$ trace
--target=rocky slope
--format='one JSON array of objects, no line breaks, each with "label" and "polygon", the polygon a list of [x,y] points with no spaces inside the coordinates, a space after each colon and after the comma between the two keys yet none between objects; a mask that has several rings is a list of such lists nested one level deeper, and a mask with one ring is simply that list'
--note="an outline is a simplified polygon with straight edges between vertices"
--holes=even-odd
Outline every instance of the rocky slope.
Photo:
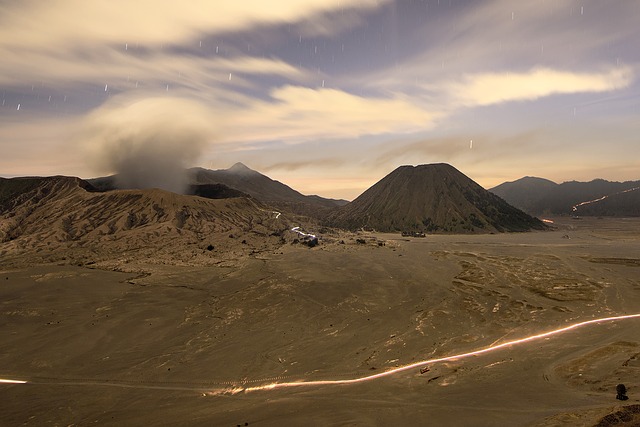
[{"label": "rocky slope", "polygon": [[347,202],[342,200],[328,199],[315,195],[304,195],[284,184],[247,167],[241,163],[237,163],[228,169],[216,170],[210,170],[199,168],[193,168],[189,170],[190,179],[193,184],[210,184],[219,183],[245,193],[262,202],[281,210],[314,217],[321,217]]},{"label": "rocky slope", "polygon": [[86,263],[109,259],[125,258],[135,253],[138,260],[161,263],[214,263],[231,258],[236,254],[278,245],[280,240],[276,235],[289,227],[284,218],[276,219],[272,211],[254,199],[240,197],[214,200],[195,196],[185,196],[161,190],[118,190],[107,192],[95,192],[92,186],[79,178],[65,177],[44,178],[16,178],[0,180],[0,256],[6,259],[28,253],[31,260],[54,261],[59,259],[68,262]]}]

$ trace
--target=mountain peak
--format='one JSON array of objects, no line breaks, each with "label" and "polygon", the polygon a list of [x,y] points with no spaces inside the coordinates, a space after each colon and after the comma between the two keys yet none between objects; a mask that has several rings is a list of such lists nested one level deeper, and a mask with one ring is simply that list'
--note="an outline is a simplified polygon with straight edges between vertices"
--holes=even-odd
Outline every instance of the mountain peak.
[{"label": "mountain peak", "polygon": [[208,184],[223,184],[230,189],[247,194],[256,200],[268,204],[276,209],[286,210],[307,216],[319,217],[328,211],[336,208],[341,202],[316,196],[306,196],[288,186],[246,166],[245,164],[239,162],[227,169],[212,170],[192,169],[190,173],[191,179],[191,184],[197,185]]},{"label": "mountain peak", "polygon": [[251,169],[242,163],[241,162],[237,162],[227,170],[230,172],[237,173],[255,173],[255,171]]},{"label": "mountain peak", "polygon": [[419,171],[428,170],[451,170],[455,169],[453,166],[447,163],[434,163],[430,164],[408,165],[403,165],[397,168],[397,170],[400,169],[411,170],[411,169]]}]

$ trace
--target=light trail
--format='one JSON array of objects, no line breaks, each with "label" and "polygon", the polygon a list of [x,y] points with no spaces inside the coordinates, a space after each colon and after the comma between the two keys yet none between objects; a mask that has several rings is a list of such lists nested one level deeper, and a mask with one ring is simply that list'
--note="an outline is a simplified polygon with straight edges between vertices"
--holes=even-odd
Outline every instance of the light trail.
[{"label": "light trail", "polygon": [[[396,374],[405,371],[421,367],[430,364],[457,360],[470,357],[484,354],[502,349],[510,346],[517,345],[537,340],[559,334],[583,327],[589,325],[607,322],[636,318],[640,318],[640,314],[625,315],[595,319],[574,324],[558,329],[538,334],[473,351],[465,353],[417,362],[376,374],[367,376],[344,380],[327,380],[274,383],[262,386],[246,387],[241,391],[248,392],[278,389],[279,388],[320,386],[327,385],[340,385],[361,383]],[[229,391],[234,394],[241,392],[236,388]]]},{"label": "light trail", "polygon": [[301,231],[299,226],[292,228],[291,231],[295,232],[299,235],[303,237],[308,237],[312,239],[316,239],[317,237],[316,235],[303,232],[304,231]]},{"label": "light trail", "polygon": [[91,386],[106,386],[145,389],[160,389],[197,391],[206,396],[232,395],[257,391],[267,391],[281,388],[300,387],[306,387],[357,384],[400,373],[412,369],[421,368],[431,364],[458,360],[488,353],[508,347],[538,340],[556,335],[590,325],[621,320],[640,318],[640,313],[594,319],[577,323],[558,329],[486,347],[475,351],[421,361],[406,365],[376,374],[344,380],[325,380],[273,383],[260,386],[245,387],[241,385],[247,382],[239,381],[236,385],[225,388],[213,389],[203,386],[193,387],[173,385],[133,384],[104,381],[46,381],[38,380],[33,382],[20,380],[6,379],[0,379],[0,383],[11,384],[23,384],[27,383],[38,384],[49,384]]},{"label": "light trail", "polygon": [[6,379],[0,379],[0,383],[11,384],[25,384],[27,381],[18,380]]},{"label": "light trail", "polygon": [[636,187],[615,193],[614,193],[610,195],[606,195],[597,199],[592,200],[588,201],[582,202],[572,207],[572,211],[575,212],[577,211],[579,207],[599,202],[613,196],[630,192],[635,191],[640,189],[640,187]]},{"label": "light trail", "polygon": [[273,219],[277,219],[281,216],[281,212],[275,211],[268,211],[263,209],[257,208],[261,211],[264,212],[268,212],[272,214],[275,214],[275,218]]},{"label": "light trail", "polygon": [[600,201],[604,200],[610,196],[603,196],[603,197],[596,199],[584,202],[582,202],[572,207],[572,211],[575,212],[576,212],[579,207],[590,204],[596,203]]}]

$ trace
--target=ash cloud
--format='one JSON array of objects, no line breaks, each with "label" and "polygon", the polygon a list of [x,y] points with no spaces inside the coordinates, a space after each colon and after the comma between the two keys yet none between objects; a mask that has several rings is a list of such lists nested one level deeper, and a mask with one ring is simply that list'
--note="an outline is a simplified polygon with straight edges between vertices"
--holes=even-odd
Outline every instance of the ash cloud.
[{"label": "ash cloud", "polygon": [[120,188],[159,188],[178,193],[184,193],[188,183],[186,167],[193,166],[214,134],[212,122],[213,114],[208,108],[196,102],[180,98],[151,98],[132,102],[112,102],[98,109],[87,117],[81,138],[88,150],[89,161],[98,173],[116,173],[116,185]]}]

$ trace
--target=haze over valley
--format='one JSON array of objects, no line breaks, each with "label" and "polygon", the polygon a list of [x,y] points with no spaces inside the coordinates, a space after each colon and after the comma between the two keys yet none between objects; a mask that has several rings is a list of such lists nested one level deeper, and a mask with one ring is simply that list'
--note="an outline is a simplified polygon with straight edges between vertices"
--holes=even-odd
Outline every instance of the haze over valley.
[{"label": "haze over valley", "polygon": [[[557,216],[551,228],[485,190],[448,164],[399,167],[351,203],[306,196],[239,163],[228,170],[189,169],[185,195],[158,189],[117,189],[118,177],[84,180],[72,177],[16,178],[0,180],[0,254],[3,260],[3,330],[8,339],[2,343],[3,380],[27,383],[2,386],[2,395],[12,409],[2,416],[8,421],[40,423],[92,419],[105,424],[200,422],[231,424],[333,423],[390,424],[418,417],[449,424],[452,401],[467,401],[463,409],[457,406],[455,422],[464,425],[499,425],[504,424],[559,425],[568,417],[589,426],[607,417],[637,420],[633,404],[615,410],[611,392],[620,381],[633,393],[640,345],[634,327],[639,285],[635,273],[640,261],[628,255],[638,251],[638,218]],[[578,330],[530,343],[506,343],[590,320]],[[22,406],[35,393],[40,396],[38,410]],[[463,356],[481,349],[484,356]],[[95,412],[110,401],[110,410]]]},{"label": "haze over valley", "polygon": [[0,425],[209,425],[232,426],[345,425],[530,426],[640,426],[640,239],[639,2],[583,0],[518,2],[503,0],[278,0],[267,2],[80,1],[0,3],[0,307]]}]

